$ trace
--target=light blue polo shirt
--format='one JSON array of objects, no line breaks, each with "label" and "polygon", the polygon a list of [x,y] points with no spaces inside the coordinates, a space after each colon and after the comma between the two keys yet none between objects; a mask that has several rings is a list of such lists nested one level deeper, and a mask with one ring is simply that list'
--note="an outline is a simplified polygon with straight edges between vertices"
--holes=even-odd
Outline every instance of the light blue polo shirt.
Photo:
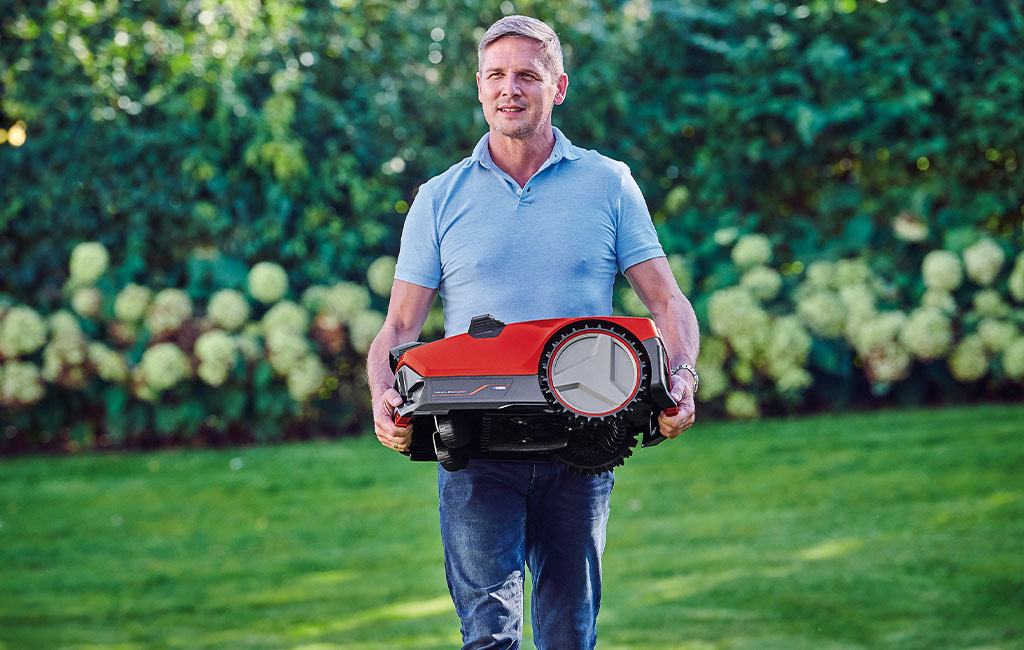
[{"label": "light blue polo shirt", "polygon": [[488,149],[489,133],[482,137],[471,156],[422,185],[407,215],[394,278],[439,291],[444,307],[446,337],[466,332],[473,316],[488,313],[507,323],[549,318],[611,315],[613,286],[616,272],[664,254],[639,187],[624,164],[593,151],[576,147],[555,127],[555,144],[550,157],[522,188],[493,162]]}]

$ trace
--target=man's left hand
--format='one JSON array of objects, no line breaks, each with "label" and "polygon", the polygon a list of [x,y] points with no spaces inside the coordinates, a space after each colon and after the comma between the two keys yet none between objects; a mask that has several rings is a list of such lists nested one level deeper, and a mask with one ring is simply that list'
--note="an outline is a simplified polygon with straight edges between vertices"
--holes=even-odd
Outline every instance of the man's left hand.
[{"label": "man's left hand", "polygon": [[677,437],[694,424],[695,418],[695,406],[692,382],[686,376],[672,375],[670,392],[678,407],[678,413],[674,416],[667,416],[664,411],[658,416],[659,428],[662,435],[670,439]]}]

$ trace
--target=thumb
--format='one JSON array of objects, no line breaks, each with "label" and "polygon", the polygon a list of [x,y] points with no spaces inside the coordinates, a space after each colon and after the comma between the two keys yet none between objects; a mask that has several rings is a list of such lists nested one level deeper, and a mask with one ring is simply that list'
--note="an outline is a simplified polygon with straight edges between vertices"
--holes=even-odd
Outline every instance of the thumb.
[{"label": "thumb", "polygon": [[400,395],[396,392],[392,392],[386,396],[386,401],[391,407],[395,407],[399,406],[404,402]]}]

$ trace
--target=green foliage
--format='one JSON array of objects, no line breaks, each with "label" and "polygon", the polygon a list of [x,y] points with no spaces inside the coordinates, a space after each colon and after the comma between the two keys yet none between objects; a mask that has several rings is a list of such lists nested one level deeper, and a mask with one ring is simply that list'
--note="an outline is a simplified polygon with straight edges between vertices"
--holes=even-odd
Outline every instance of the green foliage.
[{"label": "green foliage", "polygon": [[[570,82],[568,102],[555,110],[555,122],[576,143],[628,162],[644,191],[666,252],[684,255],[690,294],[706,331],[711,295],[744,282],[769,296],[768,275],[747,276],[758,255],[737,265],[730,257],[738,240],[766,236],[782,281],[769,320],[796,313],[802,274],[816,262],[861,256],[887,286],[877,295],[881,308],[907,312],[945,298],[931,294],[921,264],[931,250],[980,259],[976,275],[991,272],[992,242],[1011,260],[1024,246],[1024,198],[1019,143],[1024,141],[1024,12],[1018,4],[992,0],[910,3],[855,0],[809,2],[629,0],[366,2],[93,2],[16,0],[0,19],[0,295],[46,314],[70,306],[81,316],[82,340],[118,341],[131,368],[162,335],[144,323],[121,318],[114,332],[102,331],[120,309],[141,308],[162,289],[181,289],[199,314],[216,291],[252,292],[250,269],[259,262],[284,271],[290,300],[340,286],[326,315],[344,320],[344,334],[321,334],[322,341],[366,339],[379,317],[350,318],[346,300],[366,300],[355,312],[385,310],[388,262],[371,263],[397,253],[402,221],[419,185],[466,155],[486,128],[475,96],[476,43],[487,25],[509,11],[532,14],[553,24],[563,39]],[[841,338],[816,332],[806,365],[820,380],[806,392],[806,376],[749,362],[719,369],[739,411],[756,405],[851,403],[874,391],[913,401],[958,393],[947,363],[881,389],[877,380],[851,384],[868,362]],[[240,419],[261,428],[260,437],[282,436],[281,419],[293,410],[286,395],[314,384],[320,369],[307,362],[305,375],[250,399]],[[54,378],[32,379],[30,367],[18,366],[9,382],[23,403],[38,393],[36,380],[73,392],[91,368],[69,362],[77,343],[49,352]],[[337,393],[351,400],[336,415],[349,422],[362,402],[357,358],[339,371]],[[956,344],[979,325],[966,315],[978,287],[966,283],[948,296],[961,314],[954,318]],[[152,407],[134,404],[118,425],[125,436],[152,423]],[[70,280],[53,265],[90,241],[104,244],[108,258],[81,249]],[[238,365],[223,391],[255,381],[260,365],[251,360]],[[1024,296],[1024,271],[1007,277],[1004,270],[991,288]],[[967,377],[980,348],[975,343],[957,352],[957,372]],[[276,270],[257,284],[257,298],[277,299]],[[203,397],[212,413],[238,411],[218,404],[219,389]],[[994,376],[1005,377],[1001,355],[986,347]],[[616,306],[636,313],[633,296],[619,288]],[[48,393],[43,403],[64,414],[70,408]],[[340,281],[373,287],[359,299]],[[201,426],[232,432],[218,414]],[[181,413],[160,420],[194,423],[194,416]],[[118,299],[130,282],[144,288]],[[102,402],[90,387],[86,405]],[[438,311],[427,321],[438,332]]]}]

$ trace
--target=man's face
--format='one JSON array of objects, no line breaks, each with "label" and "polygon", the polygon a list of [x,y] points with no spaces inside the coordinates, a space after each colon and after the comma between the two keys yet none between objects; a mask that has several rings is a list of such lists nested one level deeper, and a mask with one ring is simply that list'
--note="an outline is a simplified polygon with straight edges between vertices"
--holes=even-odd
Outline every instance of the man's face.
[{"label": "man's face", "polygon": [[561,104],[564,99],[568,81],[564,73],[558,79],[543,65],[542,44],[530,38],[506,36],[490,44],[485,51],[481,64],[481,71],[477,73],[478,97],[488,124],[496,133],[515,139],[526,139],[545,128],[551,129],[551,115],[554,104]]}]

